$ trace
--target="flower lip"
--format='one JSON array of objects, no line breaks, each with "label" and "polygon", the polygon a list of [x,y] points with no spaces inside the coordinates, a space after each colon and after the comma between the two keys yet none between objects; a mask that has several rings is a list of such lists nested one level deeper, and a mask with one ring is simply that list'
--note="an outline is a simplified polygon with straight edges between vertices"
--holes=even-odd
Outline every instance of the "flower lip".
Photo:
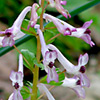
[{"label": "flower lip", "polygon": [[81,80],[78,80],[76,83],[76,85],[81,85]]},{"label": "flower lip", "polygon": [[17,89],[19,88],[19,84],[16,82],[14,86],[16,90]]},{"label": "flower lip", "polygon": [[10,37],[12,33],[11,32],[7,32],[6,35],[8,37]]},{"label": "flower lip", "polygon": [[51,68],[55,65],[54,64],[53,62],[50,62],[48,66]]},{"label": "flower lip", "polygon": [[81,73],[85,73],[86,68],[83,66],[81,66],[80,71]]},{"label": "flower lip", "polygon": [[64,34],[65,35],[71,35],[71,31],[70,28],[66,28]]},{"label": "flower lip", "polygon": [[85,34],[89,34],[90,35],[91,34],[91,30],[89,29],[85,29],[87,30],[83,33]]}]

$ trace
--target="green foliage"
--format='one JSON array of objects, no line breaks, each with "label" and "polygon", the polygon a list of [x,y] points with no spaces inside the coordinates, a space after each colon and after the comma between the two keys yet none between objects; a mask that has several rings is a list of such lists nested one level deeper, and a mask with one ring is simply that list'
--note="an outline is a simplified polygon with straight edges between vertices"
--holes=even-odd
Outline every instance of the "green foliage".
[{"label": "green foliage", "polygon": [[[25,57],[26,60],[27,60],[27,62],[24,60],[24,64],[26,67],[29,68],[31,71],[34,65],[33,59],[34,60],[35,56],[34,53],[31,52],[29,50],[23,49],[21,50],[22,55]],[[27,63],[28,62],[28,63]]]},{"label": "green foliage", "polygon": [[49,44],[55,41],[55,39],[52,39],[52,40],[48,42],[48,40],[55,36],[55,35],[59,33],[57,29],[57,28],[50,29],[51,27],[55,27],[56,26],[52,23],[54,22],[50,22],[45,26],[46,30],[44,32],[44,36],[45,40],[47,43],[48,44]]},{"label": "green foliage", "polygon": [[23,98],[23,99],[27,99],[30,95],[30,91],[28,87],[24,86],[20,89],[22,90],[20,91]]},{"label": "green foliage", "polygon": [[38,16],[40,16],[42,12],[42,8],[39,8],[37,11]]},{"label": "green foliage", "polygon": [[[22,32],[26,33],[24,34],[33,35],[31,32],[32,32],[35,34],[36,34],[35,28],[33,27],[34,28],[30,27],[28,31],[26,31],[22,29],[21,28]],[[24,19],[21,27],[25,28],[26,30],[29,24],[29,20],[25,19]],[[30,32],[28,32],[29,30]]]},{"label": "green foliage", "polygon": [[42,63],[38,63],[37,59],[35,58],[33,61],[33,63],[39,67],[40,68],[42,69],[40,70],[44,70],[44,65]]},{"label": "green foliage", "polygon": [[[64,73],[58,72],[57,73],[59,76],[59,82],[52,81],[49,83],[47,83],[47,75],[40,80],[41,83],[46,84],[58,86],[59,86],[64,82],[62,82],[65,78],[65,77]],[[57,68],[57,70],[58,70],[58,69]]]},{"label": "green foliage", "polygon": [[[25,57],[26,60],[27,60],[27,62],[24,60],[24,65],[29,69],[31,70],[33,69],[34,64],[37,65],[38,67],[41,68],[41,70],[44,70],[44,65],[42,63],[38,63],[37,59],[36,59],[35,54],[26,49],[23,49],[21,50],[22,55]],[[29,62],[27,63],[27,62]]]}]

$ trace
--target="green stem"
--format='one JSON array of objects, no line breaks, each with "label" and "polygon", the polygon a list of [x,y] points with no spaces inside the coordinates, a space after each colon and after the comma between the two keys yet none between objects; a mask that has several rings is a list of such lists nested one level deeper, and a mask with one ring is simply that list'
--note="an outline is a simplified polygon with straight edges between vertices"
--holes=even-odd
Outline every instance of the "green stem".
[{"label": "green stem", "polygon": [[[31,100],[36,100],[37,98],[37,92],[38,88],[37,87],[39,74],[39,67],[35,65],[33,79],[33,87],[32,91]],[[37,37],[37,55],[36,58],[37,56],[37,61],[40,62],[41,51],[41,47],[39,35],[35,36]],[[40,29],[43,30],[43,12],[44,0],[41,1],[42,12],[40,16]]]}]

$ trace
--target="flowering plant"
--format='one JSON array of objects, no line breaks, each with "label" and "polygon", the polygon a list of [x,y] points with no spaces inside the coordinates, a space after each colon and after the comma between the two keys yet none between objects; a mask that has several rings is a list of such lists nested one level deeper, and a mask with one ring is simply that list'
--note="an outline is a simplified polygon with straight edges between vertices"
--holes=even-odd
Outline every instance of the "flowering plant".
[{"label": "flowering plant", "polygon": [[[65,18],[71,18],[71,16],[67,10],[63,8],[62,4],[63,5],[65,6],[67,2],[62,0],[46,0],[47,4],[44,8],[44,2],[45,0],[39,0],[39,4],[35,3],[31,6],[26,7],[17,18],[12,26],[4,31],[0,31],[0,45],[3,47],[9,46],[11,47],[13,46],[19,53],[19,65],[18,72],[16,72],[12,71],[10,75],[10,80],[12,81],[12,85],[14,88],[14,92],[10,95],[8,100],[21,100],[25,99],[34,100],[38,100],[44,95],[37,96],[38,92],[42,89],[45,93],[47,96],[49,100],[55,100],[55,99],[49,91],[45,85],[46,84],[53,85],[53,87],[58,86],[68,87],[75,91],[78,97],[83,98],[85,98],[85,92],[84,87],[88,87],[90,86],[90,82],[86,74],[85,75],[86,68],[85,66],[88,62],[89,58],[87,53],[83,54],[84,55],[80,54],[77,65],[72,64],[68,59],[64,57],[64,56],[57,47],[52,44],[51,43],[47,44],[44,38],[44,32],[49,29],[55,28],[57,32],[64,37],[71,36],[75,37],[80,38],[92,47],[96,44],[91,40],[91,31],[87,28],[93,23],[92,18],[91,20],[84,23],[82,27],[78,28],[75,27],[60,19],[53,16],[49,14],[45,13],[47,6],[50,6],[56,8],[58,12],[62,14]],[[15,40],[16,40],[24,36],[25,34],[29,34],[37,39],[37,51],[36,55],[28,50],[24,49],[20,50],[19,51],[15,44]],[[24,88],[23,81],[24,74],[23,71],[23,64],[29,69],[30,69],[33,75],[33,83],[29,82],[28,87],[27,89],[26,85]],[[39,80],[39,68],[47,73],[47,75],[43,77],[43,78]],[[56,60],[58,60],[60,64],[64,67],[64,71],[62,71],[58,68],[55,65]],[[32,12],[31,13],[30,21],[24,20],[25,17],[28,12]],[[21,27],[23,22],[27,22],[26,29],[22,27]],[[47,41],[51,41],[59,36],[59,34],[57,34],[49,40]],[[74,76],[69,78],[68,78],[66,73],[71,74]],[[53,23],[51,24],[55,27],[47,27],[48,23]],[[47,25],[43,26],[44,20]],[[42,57],[41,59],[41,55],[42,53]],[[20,91],[24,91],[24,93],[22,92]],[[47,35],[50,33],[46,34]]]}]

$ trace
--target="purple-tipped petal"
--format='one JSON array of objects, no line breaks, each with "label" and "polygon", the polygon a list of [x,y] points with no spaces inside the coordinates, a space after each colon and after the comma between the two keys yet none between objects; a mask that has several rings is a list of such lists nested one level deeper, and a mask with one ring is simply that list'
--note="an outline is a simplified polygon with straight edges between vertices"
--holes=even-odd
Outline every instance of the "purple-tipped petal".
[{"label": "purple-tipped petal", "polygon": [[93,20],[91,20],[86,22],[85,22],[82,27],[83,28],[87,28],[92,24]]},{"label": "purple-tipped petal", "polygon": [[84,88],[80,87],[82,86],[76,86],[78,87],[74,87],[73,89],[76,93],[79,98],[81,97],[81,98],[85,99],[85,92]]},{"label": "purple-tipped petal", "polygon": [[52,81],[58,82],[58,75],[56,71],[55,67],[51,68],[48,68],[47,80],[48,84],[51,80]]},{"label": "purple-tipped petal", "polygon": [[78,60],[78,64],[79,66],[83,66],[87,64],[89,59],[88,54],[86,52],[84,55],[80,55],[79,59]]},{"label": "purple-tipped petal", "polygon": [[20,85],[21,88],[23,85],[23,81],[22,83],[23,79],[23,74],[20,72],[16,72],[12,71],[10,75],[10,79],[12,82],[13,87],[14,86],[16,82]]},{"label": "purple-tipped petal", "polygon": [[61,0],[60,3],[62,5],[66,5],[67,3],[67,1],[63,1]]},{"label": "purple-tipped petal", "polygon": [[54,51],[47,51],[45,54],[45,60],[49,62],[53,62],[53,64],[56,58],[57,58],[57,54],[56,50],[52,50]]},{"label": "purple-tipped petal", "polygon": [[40,83],[36,86],[40,89],[42,89],[42,92],[43,90],[46,94],[48,98],[48,100],[56,100],[54,98],[49,91],[44,84]]},{"label": "purple-tipped petal", "polygon": [[90,81],[86,75],[85,72],[83,75],[82,73],[80,77],[82,82],[83,82],[83,86],[90,87]]},{"label": "purple-tipped petal", "polygon": [[14,100],[23,100],[23,98],[19,90],[14,90],[13,99]]},{"label": "purple-tipped petal", "polygon": [[91,40],[91,39],[90,35],[86,34],[83,34],[80,38],[84,40],[86,43],[90,44],[91,47],[95,45]]},{"label": "purple-tipped petal", "polygon": [[38,17],[36,10],[39,6],[37,3],[35,3],[32,5],[31,18],[28,26],[28,30],[31,26],[33,28],[35,25],[37,21]]},{"label": "purple-tipped petal", "polygon": [[0,31],[0,35],[4,35],[5,33],[5,31]]},{"label": "purple-tipped petal", "polygon": [[3,47],[7,46],[11,46],[10,47],[14,45],[15,42],[12,37],[8,37],[6,35],[2,41]]}]

